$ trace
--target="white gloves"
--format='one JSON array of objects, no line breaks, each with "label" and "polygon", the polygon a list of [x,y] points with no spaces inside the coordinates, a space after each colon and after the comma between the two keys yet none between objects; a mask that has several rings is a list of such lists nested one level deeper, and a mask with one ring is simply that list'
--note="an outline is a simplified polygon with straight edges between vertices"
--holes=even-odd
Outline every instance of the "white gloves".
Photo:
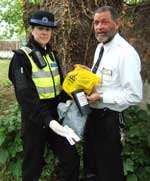
[{"label": "white gloves", "polygon": [[67,125],[63,126],[59,124],[56,120],[52,120],[49,125],[50,128],[57,134],[64,137],[68,140],[71,145],[73,145],[77,142],[81,140],[80,139],[78,135],[69,127]]}]

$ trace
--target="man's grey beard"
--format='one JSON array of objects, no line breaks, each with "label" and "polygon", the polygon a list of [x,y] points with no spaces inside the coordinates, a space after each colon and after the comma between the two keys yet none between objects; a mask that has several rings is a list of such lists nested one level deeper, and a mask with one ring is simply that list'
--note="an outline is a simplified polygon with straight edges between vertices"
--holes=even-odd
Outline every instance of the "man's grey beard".
[{"label": "man's grey beard", "polygon": [[102,36],[100,35],[95,33],[95,37],[99,43],[105,43],[103,44],[107,43],[112,40],[116,33],[117,32],[113,33],[108,33],[110,34],[106,36]]},{"label": "man's grey beard", "polygon": [[99,43],[105,43],[103,42],[107,41],[108,37],[103,37],[97,34],[95,34],[95,37]]}]

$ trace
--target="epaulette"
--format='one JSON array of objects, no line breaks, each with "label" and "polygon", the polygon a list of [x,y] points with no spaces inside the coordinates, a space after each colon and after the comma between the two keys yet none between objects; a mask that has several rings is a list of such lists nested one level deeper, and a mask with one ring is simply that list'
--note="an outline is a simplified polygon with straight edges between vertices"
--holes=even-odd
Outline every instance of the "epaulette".
[{"label": "epaulette", "polygon": [[28,47],[22,47],[19,49],[29,55],[32,51],[33,50]]}]

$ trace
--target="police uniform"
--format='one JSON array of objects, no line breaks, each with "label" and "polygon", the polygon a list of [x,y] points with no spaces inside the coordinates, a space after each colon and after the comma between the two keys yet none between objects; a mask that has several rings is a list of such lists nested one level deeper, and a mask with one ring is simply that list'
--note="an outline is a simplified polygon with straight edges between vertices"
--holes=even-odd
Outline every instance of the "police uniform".
[{"label": "police uniform", "polygon": [[[48,143],[54,154],[60,161],[62,168],[63,172],[62,176],[62,180],[67,181],[78,181],[79,167],[79,157],[76,150],[75,146],[71,146],[65,138],[60,136],[55,133],[49,128],[49,124],[51,120],[58,120],[57,110],[57,106],[60,101],[64,96],[62,96],[61,86],[63,79],[61,70],[58,59],[55,52],[54,53],[48,43],[44,49],[32,37],[29,40],[26,47],[23,48],[16,51],[10,63],[9,70],[9,78],[12,82],[15,89],[15,93],[16,97],[21,109],[22,127],[22,131],[21,129],[23,143],[24,155],[22,167],[22,181],[37,181],[41,175],[42,169],[45,164],[44,158],[43,157],[46,144]],[[39,11],[34,14],[30,20],[30,25],[34,26],[39,25],[39,26],[56,27],[53,14],[43,11]],[[46,64],[43,68],[39,67],[39,62],[29,52],[35,49],[40,52],[46,63]]]}]

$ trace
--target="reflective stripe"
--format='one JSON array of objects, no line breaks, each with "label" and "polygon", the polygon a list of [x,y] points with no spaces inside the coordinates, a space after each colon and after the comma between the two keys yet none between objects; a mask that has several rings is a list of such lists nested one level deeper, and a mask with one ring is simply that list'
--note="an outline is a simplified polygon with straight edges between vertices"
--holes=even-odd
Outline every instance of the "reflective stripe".
[{"label": "reflective stripe", "polygon": [[23,50],[28,57],[29,58],[30,57],[29,54],[33,51],[28,47],[22,47],[19,49]]},{"label": "reflective stripe", "polygon": [[[48,80],[47,78],[42,78],[42,80],[41,82],[41,78],[36,78],[35,80],[34,78],[34,82],[37,88],[38,87],[44,87],[42,88],[47,87],[53,87],[53,83],[52,79]],[[60,86],[59,81],[60,80],[58,75],[56,78],[55,76],[55,81],[56,87],[59,86]]]},{"label": "reflective stripe", "polygon": [[50,27],[55,27],[57,24],[55,22],[47,20],[46,22],[44,18],[44,20],[42,19],[43,20],[33,19],[33,17],[30,21],[30,23],[36,23],[34,24],[44,25]]},{"label": "reflective stripe", "polygon": [[[49,72],[41,71],[41,70],[37,72],[33,72],[32,75],[33,78],[38,78],[41,77],[39,78],[49,77],[50,76],[51,78],[51,73]],[[58,74],[58,70],[54,70],[53,72],[53,76],[57,76]]]},{"label": "reflective stripe", "polygon": [[[37,87],[38,92],[39,94],[44,93],[49,93],[53,91],[53,87]],[[60,86],[58,86],[55,88],[59,90],[60,88]]]},{"label": "reflective stripe", "polygon": [[[47,62],[47,66],[42,69],[41,69],[37,66],[29,55],[29,53],[28,55],[30,49],[27,46],[27,50],[26,47],[22,47],[24,48],[21,48],[26,54],[28,57],[31,63],[32,67],[32,78],[35,85],[40,98],[40,99],[44,99],[53,98],[57,95],[59,95],[61,90],[60,77],[58,69],[58,66],[56,62],[51,60],[49,56],[50,55],[47,55],[43,57],[46,61]],[[55,61],[55,58],[53,54],[52,54],[53,57]]]},{"label": "reflective stripe", "polygon": [[[53,87],[36,87],[38,92],[38,94],[39,94],[41,99],[47,99],[47,97],[50,98],[56,97],[55,96],[55,95],[53,91],[53,89],[54,91]],[[56,89],[56,95],[59,95],[61,88],[61,86],[57,86]],[[52,93],[53,92],[53,95]],[[50,96],[51,94],[51,97]]]}]

